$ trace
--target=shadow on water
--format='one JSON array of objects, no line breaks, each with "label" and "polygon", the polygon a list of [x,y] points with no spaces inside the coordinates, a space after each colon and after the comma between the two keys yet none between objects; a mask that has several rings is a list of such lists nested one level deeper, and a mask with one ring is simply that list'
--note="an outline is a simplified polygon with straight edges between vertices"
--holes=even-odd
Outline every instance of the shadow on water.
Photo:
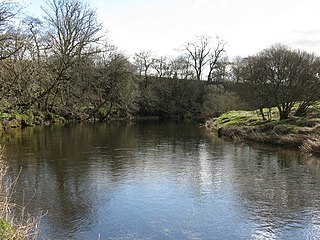
[{"label": "shadow on water", "polygon": [[314,159],[307,159],[293,151],[262,146],[228,143],[214,136],[210,137],[194,125],[170,122],[143,121],[130,123],[123,122],[67,125],[25,129],[12,134],[11,140],[6,139],[6,153],[10,160],[10,176],[17,176],[21,167],[22,169],[17,191],[17,197],[24,195],[24,199],[30,199],[34,196],[29,206],[32,212],[49,210],[40,227],[46,237],[61,239],[97,239],[99,235],[104,239],[207,239],[214,235],[224,239],[241,238],[285,238],[298,239],[316,236],[320,221],[320,179],[319,162]]}]

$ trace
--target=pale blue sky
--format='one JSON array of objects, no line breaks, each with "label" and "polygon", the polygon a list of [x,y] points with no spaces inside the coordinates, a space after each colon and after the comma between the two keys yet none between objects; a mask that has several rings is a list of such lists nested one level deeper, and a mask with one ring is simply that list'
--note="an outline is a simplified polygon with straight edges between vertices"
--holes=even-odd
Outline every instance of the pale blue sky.
[{"label": "pale blue sky", "polygon": [[[218,36],[228,42],[226,48],[229,56],[233,57],[238,55],[243,56],[255,53],[275,43],[280,43],[320,54],[320,0],[314,0],[196,0],[88,0],[89,5],[97,9],[100,19],[109,31],[110,38],[115,45],[129,54],[143,50],[150,50],[159,55],[174,55],[178,54],[174,49],[180,48],[185,42],[199,35]],[[24,0],[27,4],[32,5],[26,9],[33,14],[37,14],[43,1],[39,0],[34,1]]]}]

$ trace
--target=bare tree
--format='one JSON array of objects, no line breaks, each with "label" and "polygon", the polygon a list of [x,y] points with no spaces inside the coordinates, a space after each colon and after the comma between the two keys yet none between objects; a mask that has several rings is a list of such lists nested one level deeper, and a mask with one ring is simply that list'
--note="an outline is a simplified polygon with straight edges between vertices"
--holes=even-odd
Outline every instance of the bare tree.
[{"label": "bare tree", "polygon": [[307,111],[308,109],[312,104],[320,99],[320,87],[319,89],[320,81],[320,57],[316,56],[312,54],[308,54],[309,56],[310,70],[311,74],[309,76],[307,83],[304,88],[300,93],[301,95],[299,103],[297,108],[294,114],[296,116],[305,116],[307,115]]},{"label": "bare tree", "polygon": [[48,47],[44,37],[43,31],[44,27],[43,26],[43,22],[38,18],[32,17],[28,17],[24,20],[25,28],[25,35],[29,42],[25,45],[28,49],[30,56],[31,59],[39,64],[42,59],[43,61],[46,56],[46,50],[48,50]]},{"label": "bare tree", "polygon": [[151,51],[141,51],[143,52],[136,53],[134,57],[134,61],[135,65],[136,66],[139,73],[139,75],[144,77],[145,83],[147,82],[149,71],[151,69],[153,62],[152,54]]},{"label": "bare tree", "polygon": [[54,0],[50,1],[46,1],[47,8],[42,8],[45,14],[45,21],[47,32],[48,40],[51,44],[52,52],[60,58],[64,65],[68,65],[75,58],[80,56],[83,54],[91,54],[95,52],[94,44],[99,42],[103,36],[101,35],[102,25],[97,20],[97,15],[95,11],[89,8],[89,6],[79,0]]},{"label": "bare tree", "polygon": [[263,51],[259,54],[261,73],[263,77],[272,87],[268,93],[268,95],[272,96],[280,114],[280,119],[287,119],[295,103],[302,100],[303,101],[305,97],[309,95],[309,88],[318,87],[319,81],[316,80],[316,76],[312,65],[315,60],[315,56],[304,51],[296,50],[292,50],[285,46],[281,45],[275,45]]},{"label": "bare tree", "polygon": [[0,3],[0,60],[2,60],[10,57],[22,48],[21,40],[21,36],[14,23],[19,12],[20,12],[21,8],[16,2],[3,0]]},{"label": "bare tree", "polygon": [[319,84],[319,61],[317,57],[304,51],[296,50],[292,50],[285,46],[281,45],[275,45],[262,51],[256,55],[247,58],[242,61],[242,66],[237,68],[237,73],[239,77],[239,82],[241,81],[244,88],[242,92],[253,102],[259,103],[259,107],[263,113],[262,108],[267,107],[274,106],[278,108],[281,119],[287,119],[294,105],[299,101],[301,110],[305,110],[309,105],[320,97]]},{"label": "bare tree", "polygon": [[45,96],[45,107],[47,110],[49,98],[52,97],[51,101],[55,100],[56,96],[60,96],[63,104],[62,91],[68,91],[69,84],[64,87],[58,86],[63,83],[67,83],[70,79],[70,69],[76,62],[93,54],[97,53],[97,45],[103,37],[101,33],[102,28],[101,24],[97,20],[97,13],[87,5],[79,0],[53,0],[51,1],[46,1],[46,7],[42,8],[45,14],[44,23],[46,30],[46,41],[51,50],[51,63],[49,67],[52,72],[52,78],[49,84],[37,98],[37,100],[41,99]]},{"label": "bare tree", "polygon": [[251,109],[258,109],[263,119],[263,120],[267,120],[263,110],[265,108],[274,106],[275,104],[272,97],[268,93],[270,90],[271,86],[261,72],[260,63],[258,57],[254,56],[250,56],[243,59],[237,58],[233,65],[232,69],[234,78],[237,85],[237,91],[239,95],[248,104]]},{"label": "bare tree", "polygon": [[159,58],[154,58],[152,61],[152,67],[156,72],[156,76],[160,78],[164,77],[168,77],[169,75],[170,64],[168,58],[166,57],[161,57]]},{"label": "bare tree", "polygon": [[198,80],[202,80],[203,74],[206,69],[208,69],[207,81],[211,81],[212,79],[214,70],[216,69],[221,58],[225,52],[225,42],[221,40],[217,37],[217,43],[215,46],[213,45],[210,37],[205,36],[201,36],[196,38],[196,40],[192,42],[188,42],[185,44],[185,48],[191,59],[191,64],[195,71],[197,81]]},{"label": "bare tree", "polygon": [[231,65],[227,56],[223,57],[221,59],[216,65],[211,75],[212,75],[211,80],[209,81],[218,83],[221,82],[232,81],[231,66]]},{"label": "bare tree", "polygon": [[171,78],[178,78],[187,80],[188,79],[194,78],[194,72],[191,65],[191,57],[188,55],[184,55],[186,54],[182,55],[181,55],[172,60],[170,66],[170,74]]},{"label": "bare tree", "polygon": [[209,56],[209,71],[207,77],[208,82],[211,82],[215,76],[215,71],[217,72],[221,72],[222,68],[225,66],[225,62],[227,61],[223,61],[223,56],[225,52],[225,45],[226,43],[218,38],[217,39],[217,44],[212,51]]},{"label": "bare tree", "polygon": [[95,86],[95,91],[97,91],[99,98],[95,107],[90,114],[88,118],[95,117],[103,107],[107,110],[102,118],[108,118],[113,115],[113,117],[130,117],[132,113],[137,110],[138,98],[139,94],[137,78],[133,66],[123,54],[116,52],[110,55],[99,64],[96,69],[98,72],[98,79]]},{"label": "bare tree", "polygon": [[210,39],[211,38],[204,36],[200,36],[202,37],[197,37],[196,41],[192,42],[188,42],[185,44],[185,48],[191,57],[191,62],[196,74],[196,78],[197,80],[201,80],[205,65],[209,62],[210,58],[209,57],[211,52]]}]

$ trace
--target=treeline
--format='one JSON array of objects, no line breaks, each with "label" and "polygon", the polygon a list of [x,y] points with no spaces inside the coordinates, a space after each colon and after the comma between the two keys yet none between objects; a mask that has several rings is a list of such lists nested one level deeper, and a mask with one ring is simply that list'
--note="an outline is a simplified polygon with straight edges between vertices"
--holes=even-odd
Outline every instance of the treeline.
[{"label": "treeline", "polygon": [[214,48],[209,37],[202,37],[186,44],[180,56],[173,59],[166,57],[155,57],[148,51],[139,52],[131,59],[109,43],[103,29],[102,24],[98,22],[96,12],[85,3],[77,0],[52,0],[44,2],[42,9],[44,17],[40,19],[32,17],[18,18],[22,10],[16,3],[9,1],[1,1],[0,6],[0,11],[2,15],[0,19],[0,70],[1,74],[0,93],[1,112],[31,112],[38,115],[46,112],[49,117],[54,114],[70,119],[92,119],[127,118],[135,116],[148,116],[192,118],[206,115],[204,106],[209,106],[214,91],[222,93],[221,88],[208,87],[204,81],[200,81],[205,73],[209,82],[225,78],[226,58],[224,51],[224,43],[217,38],[218,43]]},{"label": "treeline", "polygon": [[[301,105],[298,114],[303,115],[309,105],[320,97],[315,86],[318,82],[318,57],[301,51],[291,50],[283,46],[274,46],[256,55],[230,62],[225,51],[225,42],[217,37],[214,41],[210,37],[202,36],[184,44],[178,56],[174,58],[154,56],[150,50],[137,53],[131,58],[109,43],[95,12],[89,5],[79,0],[50,0],[45,2],[42,8],[44,17],[40,18],[30,17],[20,18],[22,10],[18,4],[11,1],[0,1],[0,112],[5,113],[17,112],[28,113],[50,119],[54,114],[69,119],[104,120],[108,119],[153,116],[168,118],[204,118],[217,115],[228,110],[240,108],[262,108],[278,106],[282,118],[288,117],[293,104],[299,101]],[[231,88],[226,83],[233,83]]]}]

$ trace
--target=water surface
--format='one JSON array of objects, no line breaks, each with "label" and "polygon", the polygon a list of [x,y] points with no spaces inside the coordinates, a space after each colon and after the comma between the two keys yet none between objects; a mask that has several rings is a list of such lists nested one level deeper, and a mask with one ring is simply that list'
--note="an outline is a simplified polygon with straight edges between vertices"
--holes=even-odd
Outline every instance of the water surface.
[{"label": "water surface", "polygon": [[297,152],[262,146],[229,143],[207,135],[195,125],[169,122],[147,122],[121,123],[78,124],[27,129],[15,132],[10,136],[6,136],[6,154],[10,161],[10,176],[15,177],[22,168],[17,187],[17,198],[24,199],[25,203],[32,199],[28,206],[30,212],[48,211],[41,223],[42,239],[317,239],[320,235],[320,176],[319,165],[316,161],[302,158]]}]

